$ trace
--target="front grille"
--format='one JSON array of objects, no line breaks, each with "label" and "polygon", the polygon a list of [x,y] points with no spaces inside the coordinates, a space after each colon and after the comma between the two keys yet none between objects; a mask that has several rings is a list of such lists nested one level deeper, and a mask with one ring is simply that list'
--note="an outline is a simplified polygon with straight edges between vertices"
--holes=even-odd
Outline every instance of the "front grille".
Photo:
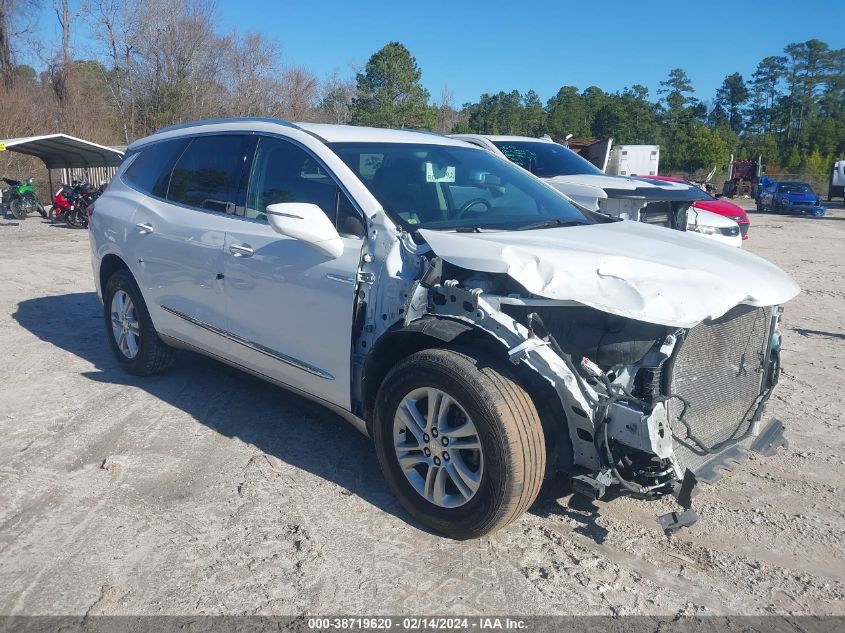
[{"label": "front grille", "polygon": [[676,399],[669,401],[670,417],[676,444],[676,454],[684,467],[695,468],[711,456],[692,439],[697,439],[705,448],[716,451],[735,440],[742,439],[748,432],[755,403],[761,392],[772,321],[772,309],[738,305],[720,318],[700,324],[690,330],[664,367],[665,387],[668,393],[683,397],[690,405],[684,417],[685,425],[677,419],[684,406]]},{"label": "front grille", "polygon": [[744,237],[747,235],[749,228],[749,223],[747,222],[745,223],[739,224],[740,231],[742,236]]}]

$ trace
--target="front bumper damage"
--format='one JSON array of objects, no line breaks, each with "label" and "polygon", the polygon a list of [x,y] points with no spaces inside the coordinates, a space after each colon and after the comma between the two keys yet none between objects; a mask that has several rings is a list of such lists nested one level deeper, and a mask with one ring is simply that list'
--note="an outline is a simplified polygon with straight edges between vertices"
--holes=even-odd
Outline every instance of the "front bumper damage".
[{"label": "front bumper damage", "polygon": [[[505,313],[508,307],[545,309],[568,305],[563,301],[489,294],[478,288],[464,287],[456,279],[439,282],[438,275],[423,275],[411,286],[405,305],[405,325],[417,319],[430,316],[459,321],[481,329],[505,348],[512,363],[524,364],[548,382],[560,399],[572,449],[572,490],[598,500],[611,488],[620,487],[639,497],[649,499],[671,495],[678,500],[681,510],[657,518],[661,527],[668,535],[695,522],[697,516],[691,505],[699,482],[710,484],[747,458],[749,450],[766,454],[785,444],[782,424],[775,419],[761,430],[761,420],[779,370],[777,350],[771,353],[771,344],[776,340],[777,314],[773,316],[759,364],[764,367],[753,407],[747,410],[744,432],[713,444],[713,450],[703,450],[695,462],[679,458],[681,443],[690,439],[678,434],[678,417],[683,424],[688,404],[682,397],[664,393],[650,399],[631,393],[632,371],[627,377],[604,371],[588,358],[573,359],[560,346],[535,312],[525,324]],[[656,367],[677,356],[685,331],[676,330],[657,342],[641,363]],[[686,433],[700,443],[688,424]]]},{"label": "front bumper damage", "polygon": [[826,214],[827,208],[826,206],[819,204],[798,203],[794,202],[792,203],[782,203],[781,208],[785,213],[794,213],[808,215],[815,217],[822,217]]}]

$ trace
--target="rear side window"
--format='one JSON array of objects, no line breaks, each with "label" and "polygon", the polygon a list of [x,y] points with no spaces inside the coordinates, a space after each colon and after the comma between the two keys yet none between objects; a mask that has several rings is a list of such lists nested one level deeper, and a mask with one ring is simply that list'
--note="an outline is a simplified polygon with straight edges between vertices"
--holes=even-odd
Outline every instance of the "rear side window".
[{"label": "rear side window", "polygon": [[139,154],[125,172],[123,178],[135,188],[143,192],[162,198],[166,197],[172,168],[187,144],[187,139],[174,139],[153,144],[141,149]]},{"label": "rear side window", "polygon": [[234,213],[240,199],[245,193],[248,174],[245,166],[250,158],[255,141],[253,137],[242,135],[196,136],[179,159],[173,170],[167,197],[169,201],[210,211]]}]

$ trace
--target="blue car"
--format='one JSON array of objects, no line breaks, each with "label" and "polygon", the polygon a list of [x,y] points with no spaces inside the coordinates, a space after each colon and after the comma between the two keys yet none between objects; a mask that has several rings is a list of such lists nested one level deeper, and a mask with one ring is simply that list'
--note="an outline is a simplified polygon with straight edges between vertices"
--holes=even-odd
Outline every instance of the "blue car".
[{"label": "blue car", "polygon": [[825,215],[826,207],[821,204],[820,197],[807,182],[787,181],[780,182],[763,179],[762,186],[757,198],[757,208],[758,212],[769,211],[776,213],[799,213],[819,217]]}]

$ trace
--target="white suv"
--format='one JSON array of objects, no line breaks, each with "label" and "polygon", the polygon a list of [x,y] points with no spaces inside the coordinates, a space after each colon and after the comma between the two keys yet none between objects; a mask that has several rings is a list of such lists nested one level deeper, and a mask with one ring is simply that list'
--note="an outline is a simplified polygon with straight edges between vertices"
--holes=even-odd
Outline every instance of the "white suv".
[{"label": "white suv", "polygon": [[[558,191],[519,168],[467,143],[435,134],[254,119],[201,122],[167,128],[130,146],[117,176],[89,213],[94,277],[104,304],[107,337],[121,367],[141,376],[164,370],[173,362],[176,348],[196,350],[329,406],[373,439],[387,483],[411,514],[429,527],[456,538],[476,537],[509,523],[532,504],[545,477],[568,472],[578,491],[598,497],[611,485],[650,498],[692,488],[693,472],[705,480],[721,459],[736,459],[736,445],[759,433],[759,418],[779,372],[778,306],[799,292],[794,282],[775,266],[748,253],[640,223],[620,221],[575,207]],[[762,434],[767,446],[776,443],[781,427],[771,425]]]}]

